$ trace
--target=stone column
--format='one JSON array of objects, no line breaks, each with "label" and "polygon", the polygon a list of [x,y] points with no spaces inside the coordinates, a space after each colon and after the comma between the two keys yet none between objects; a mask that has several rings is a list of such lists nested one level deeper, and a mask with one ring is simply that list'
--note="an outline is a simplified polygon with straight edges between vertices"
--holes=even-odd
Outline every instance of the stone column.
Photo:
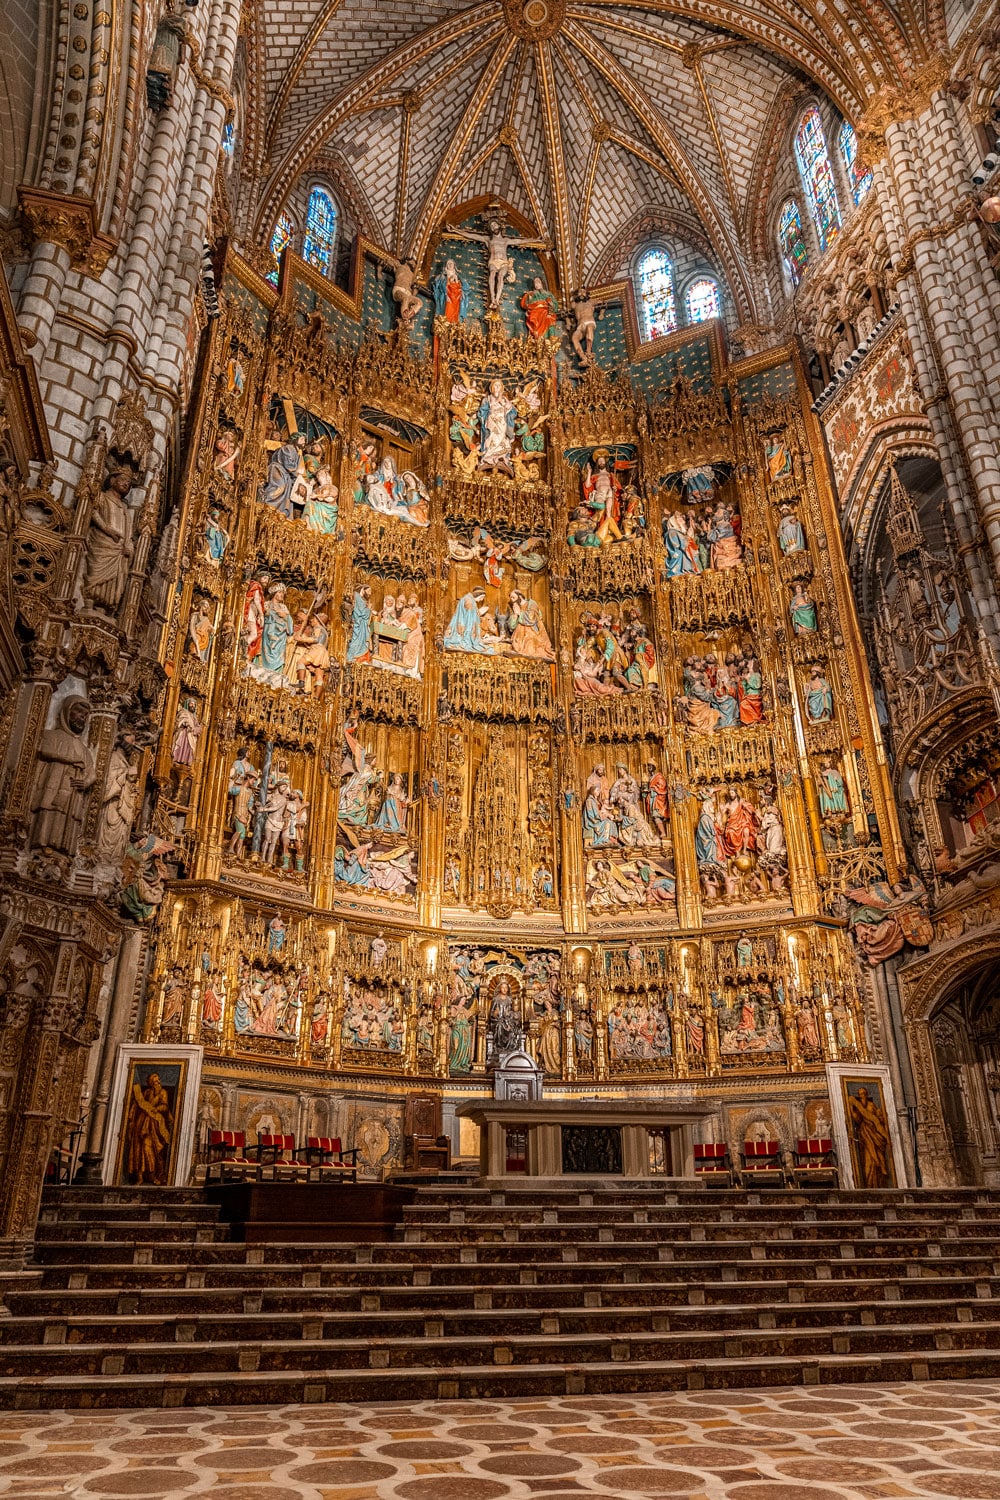
[{"label": "stone column", "polygon": [[91,1102],[87,1133],[75,1181],[82,1184],[101,1184],[102,1167],[110,1090],[118,1044],[127,1041],[132,999],[138,972],[143,962],[146,933],[133,928],[124,935],[115,969],[111,1001],[104,1023]]},{"label": "stone column", "polygon": [[62,943],[58,954],[51,994],[40,1001],[31,1016],[21,1053],[17,1089],[10,1116],[10,1130],[5,1171],[0,1182],[0,1269],[24,1265],[31,1244],[38,1214],[46,1164],[52,1149],[57,1075],[62,1034],[78,1018],[85,1005],[86,981],[82,969],[82,959],[75,943]]},{"label": "stone column", "polygon": [[71,255],[65,245],[46,240],[37,242],[33,247],[30,268],[22,288],[18,308],[18,323],[35,336],[31,352],[39,369],[43,366],[58,309],[60,305],[71,265]]},{"label": "stone column", "polygon": [[926,330],[944,389],[925,390],[929,403],[947,402],[995,569],[1000,567],[1000,435],[994,413],[996,395],[990,370],[996,363],[997,288],[991,282],[981,230],[971,223],[971,204],[959,191],[968,179],[968,166],[958,135],[952,99],[939,90],[918,120],[892,122],[885,131],[886,152],[886,230],[900,274],[900,297],[915,346],[921,344]]}]

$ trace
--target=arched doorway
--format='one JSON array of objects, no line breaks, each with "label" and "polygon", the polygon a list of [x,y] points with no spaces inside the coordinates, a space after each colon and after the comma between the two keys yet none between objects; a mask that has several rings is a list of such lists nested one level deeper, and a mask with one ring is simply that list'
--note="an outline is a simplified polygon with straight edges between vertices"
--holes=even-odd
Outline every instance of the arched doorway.
[{"label": "arched doorway", "polygon": [[943,1122],[953,1157],[957,1179],[962,1185],[1000,1185],[1000,968],[993,959],[977,966],[955,986],[931,1017],[930,1030],[939,1085]]}]

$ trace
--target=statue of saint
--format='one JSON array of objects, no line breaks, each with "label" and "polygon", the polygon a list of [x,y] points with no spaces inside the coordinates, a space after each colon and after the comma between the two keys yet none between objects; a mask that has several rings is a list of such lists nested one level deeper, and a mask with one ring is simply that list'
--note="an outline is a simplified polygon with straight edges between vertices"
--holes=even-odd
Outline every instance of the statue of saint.
[{"label": "statue of saint", "polygon": [[540,276],[535,276],[532,280],[532,286],[520,297],[520,305],[525,314],[528,330],[534,338],[539,340],[547,336],[558,319],[558,306],[556,298],[545,286]]},{"label": "statue of saint", "polygon": [[571,339],[572,346],[581,364],[589,365],[592,360],[597,317],[594,302],[587,288],[583,288],[575,294],[572,300],[572,310],[575,322],[574,330]]},{"label": "statue of saint", "polygon": [[480,444],[479,467],[484,470],[499,469],[509,474],[513,473],[511,460],[516,421],[516,404],[507,396],[502,379],[493,379],[479,406]]},{"label": "statue of saint", "polygon": [[131,534],[132,516],[126,499],[134,483],[134,472],[128,465],[110,464],[102,489],[94,503],[88,531],[83,593],[86,603],[99,606],[110,613],[116,610],[123,596],[133,553]]},{"label": "statue of saint", "polygon": [[433,277],[431,284],[435,302],[435,312],[437,316],[442,316],[450,323],[458,323],[467,316],[468,306],[468,288],[462,280],[454,260],[450,258],[445,263],[443,270]]},{"label": "statue of saint", "polygon": [[94,756],[85,739],[90,713],[90,704],[80,696],[68,696],[60,705],[56,726],[43,732],[39,746],[35,789],[32,801],[33,822],[31,840],[35,847],[48,848],[72,855],[76,850],[82,828],[87,791],[93,786],[96,776]]},{"label": "statue of saint", "polygon": [[119,865],[124,858],[139,801],[138,768],[132,765],[121,747],[116,745],[110,759],[95,849],[99,859],[108,865]]},{"label": "statue of saint", "polygon": [[502,977],[499,982],[490,1007],[489,1020],[489,1027],[493,1042],[494,1057],[499,1059],[517,1050],[522,1044],[523,1034],[520,1020],[514,1008],[514,999],[508,978]]}]

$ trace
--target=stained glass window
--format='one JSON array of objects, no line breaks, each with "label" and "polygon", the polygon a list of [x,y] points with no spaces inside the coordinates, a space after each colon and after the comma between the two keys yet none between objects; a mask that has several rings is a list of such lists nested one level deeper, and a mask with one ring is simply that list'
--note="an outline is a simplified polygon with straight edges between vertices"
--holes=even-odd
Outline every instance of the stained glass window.
[{"label": "stained glass window", "polygon": [[324,188],[314,187],[310,194],[306,215],[306,226],[303,244],[303,259],[326,276],[330,276],[333,268],[333,251],[337,226],[337,208],[331,196]]},{"label": "stained glass window", "polygon": [[662,249],[650,249],[645,252],[639,261],[636,272],[636,281],[641,314],[642,336],[647,341],[660,337],[674,330],[677,325],[677,316],[673,285],[672,267],[669,257]]},{"label": "stained glass window", "polygon": [[858,159],[858,144],[855,132],[851,125],[845,121],[841,126],[838,137],[838,142],[850,184],[853,200],[856,205],[860,204],[872,185],[873,175],[871,169],[862,169]]},{"label": "stained glass window", "polygon": [[294,229],[293,221],[287,213],[282,212],[277,219],[271,238],[270,247],[275,263],[273,270],[268,273],[267,279],[276,286],[278,282],[280,257],[285,248],[290,244]]},{"label": "stained glass window", "polygon": [[804,238],[800,213],[796,201],[789,199],[783,206],[779,217],[778,234],[779,245],[784,266],[793,286],[797,286],[808,264],[808,253]]},{"label": "stained glass window", "polygon": [[816,228],[821,250],[825,250],[840,228],[841,218],[833,175],[820,116],[816,107],[809,107],[802,116],[795,138],[795,154]]},{"label": "stained glass window", "polygon": [[707,277],[700,277],[689,286],[685,295],[685,303],[688,322],[692,324],[721,316],[721,301],[718,284],[714,279]]},{"label": "stained glass window", "polygon": [[222,134],[222,149],[227,160],[231,162],[235,154],[236,136],[236,131],[235,122],[231,120],[224,124]]}]

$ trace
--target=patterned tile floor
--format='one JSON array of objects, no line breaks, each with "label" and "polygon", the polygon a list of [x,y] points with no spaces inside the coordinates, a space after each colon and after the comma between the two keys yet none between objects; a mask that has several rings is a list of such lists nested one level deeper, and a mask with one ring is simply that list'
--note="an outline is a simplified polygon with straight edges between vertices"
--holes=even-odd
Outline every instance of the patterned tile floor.
[{"label": "patterned tile floor", "polygon": [[435,1402],[293,1407],[0,1414],[0,1496],[31,1500],[47,1497],[154,1497],[159,1500],[205,1495],[214,1500],[524,1500],[595,1496],[616,1500],[670,1496],[677,1500],[869,1500],[873,1497],[957,1497],[961,1500],[1000,1500],[1000,1382],[977,1382],[781,1389],[761,1393],[732,1391],[670,1395]]}]

